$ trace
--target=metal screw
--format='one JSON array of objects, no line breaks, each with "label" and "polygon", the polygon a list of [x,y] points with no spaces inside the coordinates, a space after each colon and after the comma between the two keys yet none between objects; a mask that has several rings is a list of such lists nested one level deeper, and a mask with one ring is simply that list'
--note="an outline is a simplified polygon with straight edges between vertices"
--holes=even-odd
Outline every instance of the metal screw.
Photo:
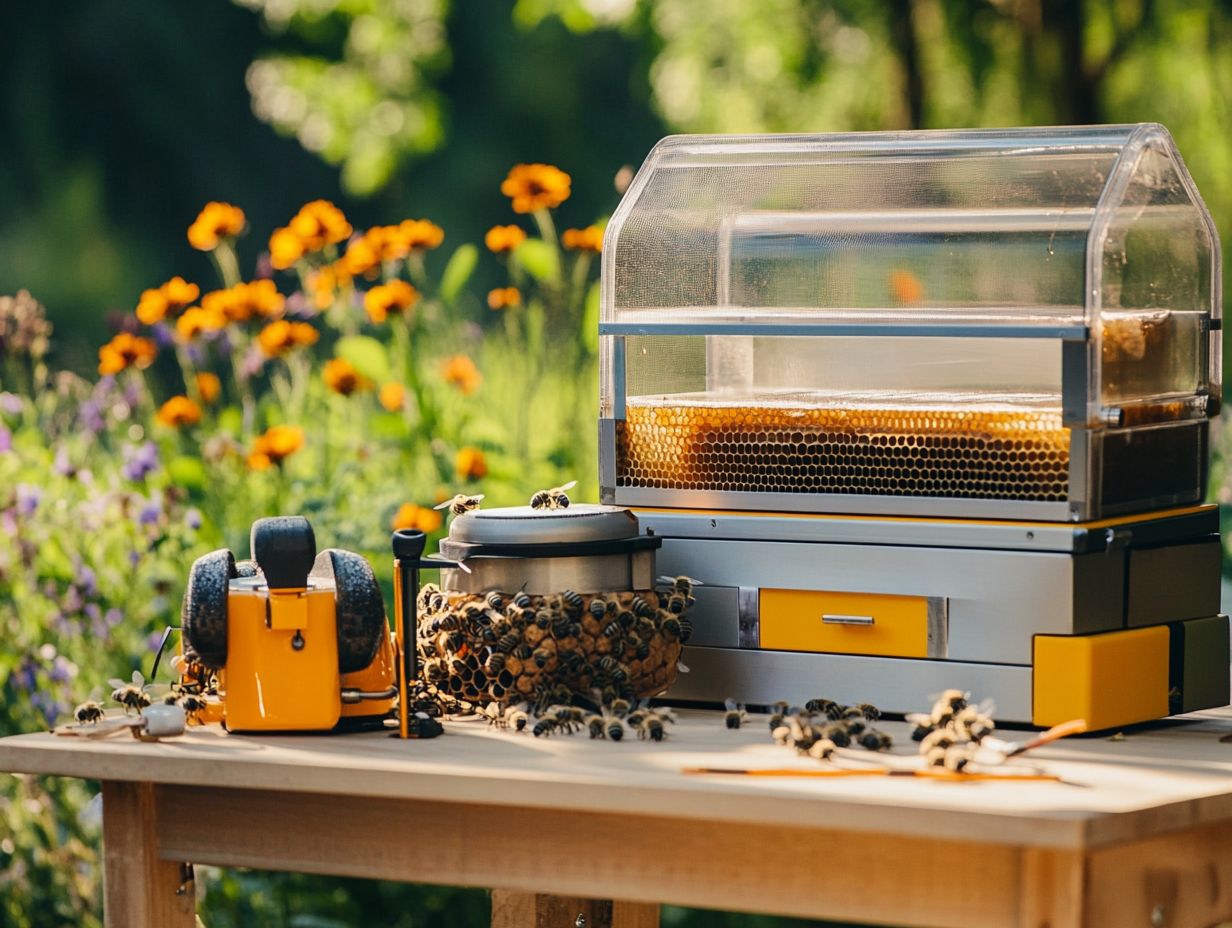
[{"label": "metal screw", "polygon": [[1165,923],[1165,907],[1161,904],[1156,904],[1152,910],[1150,916],[1150,921],[1153,928],[1161,928]]}]

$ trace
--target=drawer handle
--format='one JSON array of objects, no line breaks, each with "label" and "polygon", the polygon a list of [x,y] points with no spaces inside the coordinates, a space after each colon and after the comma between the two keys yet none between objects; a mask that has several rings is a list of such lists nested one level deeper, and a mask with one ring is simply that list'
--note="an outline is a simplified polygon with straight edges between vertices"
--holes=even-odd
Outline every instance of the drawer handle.
[{"label": "drawer handle", "polygon": [[874,617],[869,615],[822,614],[822,618],[823,624],[828,624],[858,626],[870,626],[874,625]]}]

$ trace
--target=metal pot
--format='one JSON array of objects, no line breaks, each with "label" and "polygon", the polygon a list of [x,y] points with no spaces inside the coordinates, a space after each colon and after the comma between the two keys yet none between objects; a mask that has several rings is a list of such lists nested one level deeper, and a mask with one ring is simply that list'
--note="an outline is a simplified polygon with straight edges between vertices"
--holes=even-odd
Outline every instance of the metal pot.
[{"label": "metal pot", "polygon": [[582,594],[653,589],[655,577],[655,552],[663,542],[658,537],[641,533],[638,519],[629,509],[607,505],[578,504],[559,510],[533,509],[527,506],[472,511],[455,518],[439,548],[439,558],[463,564],[464,568],[441,568],[441,588],[447,591],[482,593],[493,590],[547,594],[570,590]]}]

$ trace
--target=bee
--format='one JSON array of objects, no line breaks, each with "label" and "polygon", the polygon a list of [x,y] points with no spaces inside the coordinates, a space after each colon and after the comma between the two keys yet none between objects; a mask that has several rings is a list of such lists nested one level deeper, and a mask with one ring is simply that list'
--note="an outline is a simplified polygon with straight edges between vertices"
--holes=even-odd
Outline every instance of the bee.
[{"label": "bee", "polygon": [[417,598],[417,605],[421,611],[438,611],[444,606],[445,598],[437,586],[433,584],[426,584],[421,589]]},{"label": "bee", "polygon": [[937,729],[928,734],[920,740],[919,753],[926,756],[934,750],[939,748],[944,750],[954,745],[956,740],[953,733],[948,729]]},{"label": "bee", "polygon": [[545,737],[557,732],[560,728],[559,724],[555,719],[548,717],[538,719],[532,729],[532,735],[535,737]]},{"label": "bee", "polygon": [[687,598],[677,593],[672,593],[666,599],[665,608],[675,615],[679,615],[685,611],[691,605]]},{"label": "bee", "polygon": [[618,719],[623,718],[628,715],[631,709],[631,704],[628,699],[618,698],[611,701],[608,708],[612,715]]},{"label": "bee", "polygon": [[962,745],[955,745],[949,748],[945,749],[940,766],[951,772],[960,773],[973,761],[976,748],[975,745],[966,744]]},{"label": "bee", "polygon": [[443,614],[433,619],[429,626],[429,630],[434,633],[441,631],[454,631],[458,630],[460,625],[459,618],[454,612],[450,611]]},{"label": "bee", "polygon": [[563,638],[568,636],[570,630],[571,622],[569,616],[562,613],[554,617],[551,622],[551,628],[553,635],[557,638]]},{"label": "bee", "polygon": [[547,710],[546,717],[553,718],[560,729],[570,733],[584,727],[586,714],[582,709],[569,705],[553,705]]},{"label": "bee", "polygon": [[566,589],[560,595],[566,606],[576,614],[580,613],[585,608],[585,601],[581,595],[571,590]]},{"label": "bee", "polygon": [[504,716],[506,726],[511,727],[518,732],[524,731],[529,721],[529,715],[527,709],[527,705],[523,703],[516,706],[510,706],[505,709]]},{"label": "bee", "polygon": [[655,609],[644,599],[639,595],[635,594],[630,601],[630,608],[634,615],[640,617],[649,617],[654,615]]},{"label": "bee", "polygon": [[888,750],[892,745],[892,737],[885,733],[874,729],[869,729],[860,739],[861,746],[871,751],[883,751]]},{"label": "bee", "polygon": [[787,713],[788,703],[784,701],[780,701],[775,703],[770,707],[772,711],[769,720],[769,728],[772,732],[781,726]]},{"label": "bee", "polygon": [[444,682],[448,677],[448,672],[443,661],[438,659],[425,662],[424,670],[427,681],[432,684],[438,685]]},{"label": "bee", "polygon": [[460,493],[448,500],[434,507],[437,510],[447,510],[456,517],[480,508],[481,501],[485,498],[484,494],[470,495]]},{"label": "bee", "polygon": [[725,700],[725,709],[724,724],[727,729],[739,729],[747,719],[747,713],[742,705],[740,705],[733,699],[729,698]]},{"label": "bee", "polygon": [[552,657],[552,652],[542,648],[534,650],[531,658],[539,669],[544,669]]},{"label": "bee", "polygon": [[649,656],[651,648],[649,642],[643,640],[638,642],[635,648],[635,656],[637,660],[644,660]]},{"label": "bee", "polygon": [[682,627],[680,622],[676,617],[672,616],[663,621],[662,628],[663,632],[673,638],[680,639],[682,632]]},{"label": "bee", "polygon": [[532,600],[530,596],[523,591],[519,591],[513,598],[513,604],[519,608],[524,610],[529,608],[532,604]]},{"label": "bee", "polygon": [[578,675],[582,674],[586,668],[586,661],[584,656],[580,653],[576,651],[564,651],[558,653],[558,659],[571,674]]},{"label": "bee", "polygon": [[600,714],[594,713],[590,713],[585,716],[584,725],[588,730],[590,739],[597,739],[605,737],[606,731],[606,725],[604,717]]},{"label": "bee", "polygon": [[679,639],[682,644],[687,644],[691,637],[693,630],[693,626],[691,621],[682,615],[678,619],[678,623],[680,628]]},{"label": "bee", "polygon": [[836,723],[827,726],[821,731],[821,736],[828,738],[838,747],[845,748],[850,746],[851,742],[851,737],[846,727],[841,724]]},{"label": "bee", "polygon": [[601,597],[596,597],[592,599],[587,608],[590,614],[597,620],[602,619],[607,615],[609,602]]},{"label": "bee", "polygon": [[647,711],[640,714],[635,722],[630,722],[637,732],[639,738],[643,740],[648,739],[657,742],[661,742],[666,734],[662,719],[656,714],[651,711]]},{"label": "bee", "polygon": [[507,716],[505,711],[502,707],[495,703],[490,703],[480,708],[480,714],[486,718],[490,726],[501,728],[508,728],[508,723]]},{"label": "bee", "polygon": [[617,623],[621,626],[621,628],[627,630],[635,624],[637,618],[631,610],[625,609],[621,609],[617,612],[616,619]]},{"label": "bee", "polygon": [[820,737],[806,750],[809,756],[819,760],[830,760],[837,748],[833,741],[825,737]]},{"label": "bee", "polygon": [[882,718],[882,714],[881,710],[872,704],[864,703],[859,703],[856,707],[867,721],[872,722],[878,721]]},{"label": "bee", "polygon": [[930,714],[931,721],[935,727],[947,725],[956,713],[967,707],[969,694],[956,689],[945,690],[937,699]]},{"label": "bee", "polygon": [[[831,719],[836,718],[841,716],[842,707],[832,700],[824,698],[815,698],[807,701],[804,706],[805,710],[814,715],[823,715]],[[838,715],[832,715],[831,713],[837,710]]]},{"label": "bee", "polygon": [[665,576],[657,577],[656,584],[660,586],[667,586],[672,593],[686,597],[690,597],[694,587],[704,585],[701,581],[682,575],[674,578]]},{"label": "bee", "polygon": [[113,688],[111,695],[112,700],[124,706],[126,716],[131,711],[138,711],[150,705],[151,701],[149,694],[145,690],[145,679],[139,671],[133,671],[130,684],[118,679],[112,679],[108,681]]},{"label": "bee", "polygon": [[493,647],[493,651],[499,653],[508,654],[516,648],[521,640],[521,636],[516,632],[508,632],[500,637]]},{"label": "bee", "polygon": [[489,609],[499,612],[503,611],[505,602],[503,595],[497,591],[489,591],[484,598],[485,602]]},{"label": "bee", "polygon": [[952,728],[961,740],[967,740],[978,743],[994,731],[995,726],[991,717],[979,708],[972,706],[967,706],[956,713],[951,723]]},{"label": "bee", "polygon": [[206,709],[207,703],[205,699],[195,694],[187,693],[179,697],[178,704],[185,713],[187,720],[191,722],[196,722],[199,714]]},{"label": "bee", "polygon": [[603,628],[602,634],[606,637],[614,640],[620,637],[624,634],[624,630],[620,626],[618,622],[612,622]]},{"label": "bee", "polygon": [[533,618],[533,623],[542,630],[547,631],[551,626],[553,618],[553,614],[546,609],[542,609]]},{"label": "bee", "polygon": [[576,486],[577,480],[572,480],[560,486],[538,491],[532,496],[529,502],[531,508],[537,510],[543,509],[554,510],[568,508],[571,502],[566,492]]},{"label": "bee", "polygon": [[95,690],[88,699],[75,707],[73,715],[77,723],[95,725],[105,717],[105,711],[102,705],[98,702],[99,694]]}]

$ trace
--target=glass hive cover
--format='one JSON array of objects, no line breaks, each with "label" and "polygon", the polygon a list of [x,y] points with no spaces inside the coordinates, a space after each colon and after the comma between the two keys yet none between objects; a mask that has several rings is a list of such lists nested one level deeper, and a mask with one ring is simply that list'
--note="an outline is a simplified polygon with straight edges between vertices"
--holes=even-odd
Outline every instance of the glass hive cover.
[{"label": "glass hive cover", "polygon": [[[651,152],[608,227],[604,247],[602,417],[618,420],[615,485],[658,489],[989,498],[1055,502],[1092,497],[1092,472],[1107,464],[1089,446],[1097,432],[1195,422],[1214,412],[1219,394],[1219,250],[1214,226],[1165,128],[1146,124],[1133,126],[793,136],[667,138]],[[1189,476],[1184,487],[1147,488],[1141,500],[1193,496]],[[1184,445],[1204,457],[1205,446],[1191,437]]]}]

